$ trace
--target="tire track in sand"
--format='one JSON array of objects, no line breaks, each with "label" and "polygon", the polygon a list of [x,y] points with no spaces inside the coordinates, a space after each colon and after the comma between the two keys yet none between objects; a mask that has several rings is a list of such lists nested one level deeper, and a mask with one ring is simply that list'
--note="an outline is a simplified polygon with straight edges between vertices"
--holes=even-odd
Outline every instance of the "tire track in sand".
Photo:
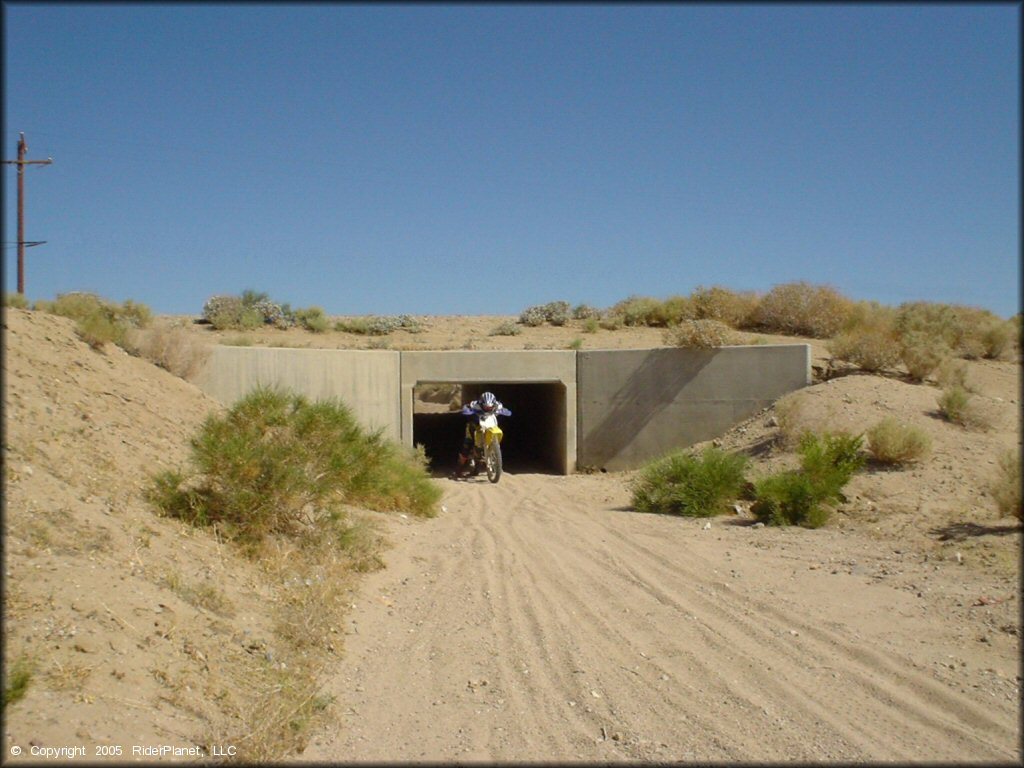
[{"label": "tire track in sand", "polygon": [[415,538],[404,538],[389,557],[389,569],[369,580],[367,590],[387,593],[393,612],[373,602],[359,621],[375,638],[353,643],[336,686],[339,698],[352,703],[338,735],[308,749],[305,758],[352,761],[459,760],[486,761],[571,760],[1013,760],[1016,734],[1011,723],[912,668],[911,662],[859,644],[851,627],[779,605],[730,586],[714,573],[718,552],[694,536],[694,527],[605,508],[573,493],[572,478],[506,475],[497,486],[485,482],[446,484],[446,515],[415,525]]}]

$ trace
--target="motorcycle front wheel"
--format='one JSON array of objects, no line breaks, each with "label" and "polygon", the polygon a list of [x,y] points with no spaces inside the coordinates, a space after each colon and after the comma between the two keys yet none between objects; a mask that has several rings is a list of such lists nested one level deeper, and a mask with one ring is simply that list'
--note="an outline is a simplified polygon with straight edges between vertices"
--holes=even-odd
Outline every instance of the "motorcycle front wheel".
[{"label": "motorcycle front wheel", "polygon": [[498,440],[494,438],[486,448],[485,461],[487,476],[491,483],[497,483],[502,473],[502,458],[500,444]]}]

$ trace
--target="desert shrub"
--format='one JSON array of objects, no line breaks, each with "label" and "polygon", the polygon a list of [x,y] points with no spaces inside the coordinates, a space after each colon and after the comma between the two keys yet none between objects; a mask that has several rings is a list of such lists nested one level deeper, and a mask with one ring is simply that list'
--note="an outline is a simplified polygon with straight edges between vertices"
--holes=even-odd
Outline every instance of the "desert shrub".
[{"label": "desert shrub", "polygon": [[615,304],[608,310],[607,315],[616,318],[620,324],[630,327],[665,325],[661,319],[663,310],[661,301],[650,297],[632,296]]},{"label": "desert shrub", "polygon": [[747,466],[747,458],[741,454],[731,454],[711,445],[698,454],[685,451],[677,451],[644,467],[632,485],[632,502],[637,511],[643,512],[704,517],[719,514],[725,511],[727,502],[738,497],[742,492],[745,482],[744,474]]},{"label": "desert shrub", "polygon": [[230,538],[253,544],[272,534],[296,535],[306,526],[337,518],[343,503],[360,504],[372,509],[405,511],[416,515],[433,516],[440,492],[424,471],[424,467],[403,447],[383,439],[380,432],[366,433],[340,400],[311,401],[280,389],[258,388],[237,402],[226,414],[209,416],[191,442],[192,474],[171,470],[156,475],[147,498],[165,514],[199,526],[216,524]]},{"label": "desert shrub", "polygon": [[906,368],[911,379],[915,381],[921,382],[928,378],[940,365],[945,360],[951,357],[952,350],[942,337],[922,331],[916,330],[900,333],[900,358]]},{"label": "desert shrub", "polygon": [[519,335],[521,331],[520,325],[513,321],[505,321],[489,331],[488,335],[493,336],[512,336]]},{"label": "desert shrub", "polygon": [[767,476],[754,483],[754,502],[750,511],[762,522],[773,525],[797,525],[810,528],[818,528],[829,520],[831,504],[844,500],[842,490],[852,476],[866,461],[860,451],[863,440],[862,436],[843,433],[827,433],[821,436],[807,431],[800,439],[799,450],[801,461],[800,469]]},{"label": "desert shrub", "polygon": [[960,384],[954,383],[944,387],[938,399],[938,411],[946,420],[967,428],[984,430],[990,427],[990,423],[988,419],[978,408],[973,398],[973,393],[966,387]]},{"label": "desert shrub", "polygon": [[299,326],[313,333],[324,333],[330,326],[329,322],[322,308],[318,306],[313,306],[308,308],[300,309],[295,310],[294,315],[295,319]]},{"label": "desert shrub", "polygon": [[583,348],[584,340],[580,337],[576,337],[567,344],[567,349],[577,351]]},{"label": "desert shrub", "polygon": [[658,327],[671,327],[688,320],[697,319],[691,299],[687,296],[675,295],[666,299],[653,308],[647,320],[647,325]]},{"label": "desert shrub", "polygon": [[990,311],[975,307],[931,302],[907,302],[898,307],[895,327],[901,338],[914,334],[941,340],[955,356],[976,359],[984,356],[999,345],[1003,321]]},{"label": "desert shrub", "polygon": [[600,327],[600,320],[596,317],[589,317],[582,321],[582,331],[589,334],[596,333]]},{"label": "desert shrub", "polygon": [[29,303],[24,294],[5,292],[4,295],[4,306],[19,309],[28,309]]},{"label": "desert shrub", "polygon": [[888,464],[903,464],[919,460],[929,453],[931,445],[930,437],[922,429],[903,423],[892,417],[886,417],[867,430],[866,435],[870,452],[877,461]]},{"label": "desert shrub", "polygon": [[794,392],[779,398],[773,405],[773,415],[779,430],[779,442],[783,448],[795,448],[803,434],[813,428],[812,420],[807,413],[804,401],[799,392]]},{"label": "desert shrub", "polygon": [[867,372],[876,373],[892,367],[900,360],[900,346],[892,329],[885,324],[865,322],[840,333],[828,342],[828,349],[835,358],[848,362]]},{"label": "desert shrub", "polygon": [[252,330],[269,324],[279,328],[286,328],[295,324],[296,318],[287,305],[280,305],[271,301],[266,293],[246,289],[240,296],[216,295],[207,300],[203,307],[202,321],[210,324],[217,330]]},{"label": "desert shrub", "polygon": [[1012,349],[1017,327],[1010,321],[993,321],[984,328],[981,334],[982,357],[989,359],[997,359],[1003,356],[1006,351]]},{"label": "desert shrub", "polygon": [[177,376],[186,379],[197,373],[210,354],[209,346],[182,327],[163,323],[148,329],[137,331],[131,336],[132,352],[150,361]]},{"label": "desert shrub", "polygon": [[863,326],[880,326],[888,328],[895,332],[896,309],[887,305],[883,305],[876,301],[866,301],[860,300],[851,302],[847,310],[845,320],[840,332],[850,331]]},{"label": "desert shrub", "polygon": [[624,325],[622,316],[609,310],[603,314],[599,321],[599,328],[606,330],[613,331],[621,329]]},{"label": "desert shrub", "polygon": [[369,318],[363,317],[356,317],[356,318],[337,320],[333,329],[337,331],[352,333],[361,335],[365,335],[369,334]]},{"label": "desert shrub", "polygon": [[788,471],[765,477],[756,481],[754,485],[755,500],[750,510],[758,520],[769,525],[797,525],[809,528],[818,528],[825,524],[830,516],[828,508],[823,504],[817,489],[809,476],[799,471]]},{"label": "desert shrub", "polygon": [[1021,479],[1022,481],[1021,458],[1019,451],[1015,450],[1008,450],[999,455],[997,475],[990,483],[989,490],[996,504],[998,510],[1005,515],[1012,515],[1024,521],[1024,508],[1022,502]]},{"label": "desert shrub", "polygon": [[950,357],[943,359],[934,371],[935,379],[941,388],[946,388],[952,386],[959,386],[971,393],[972,389],[968,382],[968,368],[966,362]]},{"label": "desert shrub", "polygon": [[840,432],[829,432],[821,434],[806,432],[800,439],[798,449],[801,459],[801,471],[812,478],[826,501],[842,500],[842,489],[856,471],[865,465],[866,458],[861,451],[863,444],[863,436]]},{"label": "desert shrub", "polygon": [[814,286],[802,281],[774,286],[760,301],[751,316],[751,325],[767,331],[808,336],[815,338],[831,338],[844,326],[852,302],[829,286]]},{"label": "desert shrub", "polygon": [[706,349],[726,346],[733,342],[734,335],[729,327],[720,321],[711,319],[699,319],[695,320],[684,320],[666,332],[666,342],[675,347]]},{"label": "desert shrub", "polygon": [[706,287],[700,286],[689,296],[694,318],[699,319],[717,320],[733,328],[740,328],[747,324],[751,315],[760,302],[754,293],[738,293],[718,286]]},{"label": "desert shrub", "polygon": [[46,311],[75,320],[77,332],[80,338],[95,349],[99,349],[109,342],[128,349],[130,345],[129,332],[133,329],[145,328],[149,323],[153,315],[147,306],[128,300],[122,304],[108,301],[95,294],[84,292],[72,292],[58,295],[55,301],[47,306]]},{"label": "desert shrub", "polygon": [[518,322],[529,327],[536,327],[542,325],[546,322],[546,316],[540,304],[529,307],[522,311],[519,317]]},{"label": "desert shrub", "polygon": [[944,388],[938,399],[939,412],[949,421],[963,425],[967,425],[968,417],[968,411],[972,395],[967,389],[957,383]]},{"label": "desert shrub", "polygon": [[600,318],[602,311],[588,304],[580,304],[573,308],[572,314],[573,319],[584,321],[594,319],[596,320]]},{"label": "desert shrub", "polygon": [[536,305],[529,307],[520,314],[519,323],[532,327],[540,326],[546,322],[556,326],[564,326],[570,318],[570,304],[565,301],[555,301],[542,305]]}]

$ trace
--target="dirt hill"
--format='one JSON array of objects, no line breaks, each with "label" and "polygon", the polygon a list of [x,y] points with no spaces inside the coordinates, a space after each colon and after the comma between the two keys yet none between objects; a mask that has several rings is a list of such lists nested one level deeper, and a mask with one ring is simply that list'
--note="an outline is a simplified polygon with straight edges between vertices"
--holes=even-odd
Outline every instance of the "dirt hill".
[{"label": "dirt hill", "polygon": [[[816,384],[800,392],[798,414],[810,424],[862,429],[890,413],[920,426],[932,436],[932,453],[916,467],[899,470],[870,469],[855,477],[831,523],[821,530],[756,528],[745,512],[709,522],[638,514],[629,510],[629,473],[561,477],[508,472],[499,485],[445,481],[444,512],[432,521],[379,516],[393,544],[385,568],[353,586],[349,617],[325,655],[337,659],[323,689],[333,696],[335,725],[316,734],[298,758],[325,761],[884,760],[1019,761],[1020,525],[999,515],[987,491],[1000,451],[1019,446],[1019,362],[968,362],[969,379],[986,426],[967,429],[937,417],[936,388],[891,377],[851,375]],[[272,697],[274,688],[253,685],[275,667],[273,605],[286,587],[211,536],[155,515],[142,496],[152,472],[184,463],[190,438],[208,414],[223,409],[189,383],[110,344],[98,352],[77,338],[71,320],[10,308],[4,314],[4,630],[5,692],[18,669],[30,670],[22,698],[4,706],[4,757],[27,761],[34,750],[81,746],[90,760],[104,759],[96,750],[121,747],[120,760],[155,756],[131,749],[161,745],[227,756],[252,716],[253,696]],[[272,331],[221,333],[186,322],[187,331],[210,343],[417,348],[622,348],[660,345],[662,332],[644,328],[586,334],[576,327],[528,329],[516,336],[490,335],[506,318],[428,318],[423,333],[374,338],[337,332]],[[720,445],[752,454],[758,473],[790,465],[795,458],[778,444],[778,416],[769,410],[720,437]],[[815,365],[824,370],[828,354],[813,340]]]}]

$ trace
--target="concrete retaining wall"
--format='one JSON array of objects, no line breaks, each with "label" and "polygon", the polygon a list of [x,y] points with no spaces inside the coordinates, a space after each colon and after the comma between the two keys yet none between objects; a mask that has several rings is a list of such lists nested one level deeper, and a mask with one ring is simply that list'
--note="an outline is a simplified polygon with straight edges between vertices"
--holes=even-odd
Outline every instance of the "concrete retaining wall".
[{"label": "concrete retaining wall", "polygon": [[562,351],[547,350],[414,352],[235,347],[217,346],[195,382],[202,389],[228,406],[259,385],[280,385],[314,399],[341,398],[366,428],[381,429],[388,438],[413,443],[413,390],[417,384],[445,382],[489,386],[511,385],[528,400],[539,399],[515,429],[544,429],[561,461],[554,462],[564,474],[583,466],[614,470],[634,468],[667,451],[712,438],[788,393],[811,383],[809,345],[764,345],[701,350],[667,348],[642,350]]},{"label": "concrete retaining wall", "polygon": [[370,429],[382,429],[385,436],[398,441],[401,437],[401,410],[399,401],[400,355],[397,351],[378,351],[240,347],[217,346],[195,382],[202,390],[229,406],[256,387],[280,385],[314,400],[340,398],[350,407],[361,424]]},{"label": "concrete retaining wall", "polygon": [[783,395],[810,383],[810,347],[806,345],[764,346],[730,347],[708,350],[666,348],[649,350],[579,351],[577,359],[578,381],[578,465],[613,470],[634,468],[668,451],[715,437]]}]

